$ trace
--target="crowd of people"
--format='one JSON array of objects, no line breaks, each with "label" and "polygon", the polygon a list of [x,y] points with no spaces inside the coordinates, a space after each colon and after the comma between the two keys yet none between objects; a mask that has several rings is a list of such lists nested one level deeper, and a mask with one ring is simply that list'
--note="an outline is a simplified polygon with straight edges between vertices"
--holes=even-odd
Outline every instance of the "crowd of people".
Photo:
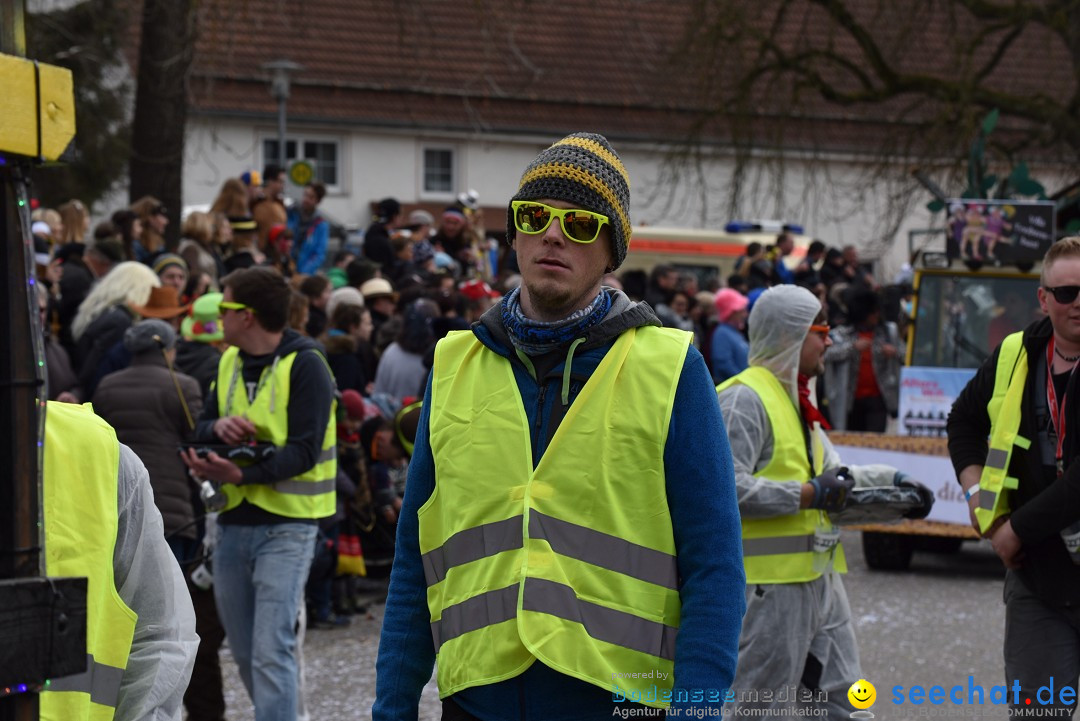
[{"label": "crowd of people", "polygon": [[[394,556],[394,538],[422,396],[436,341],[452,329],[465,329],[502,296],[489,285],[483,233],[473,197],[446,208],[439,222],[425,210],[403,216],[397,200],[380,201],[362,249],[343,248],[328,258],[329,224],[317,210],[326,189],[313,181],[296,204],[284,201],[284,174],[273,166],[227,180],[208,212],[192,211],[184,218],[179,243],[166,244],[167,210],[154,198],[143,198],[92,227],[88,208],[76,199],[55,209],[34,208],[32,226],[50,400],[70,404],[87,402],[146,466],[168,546],[186,577],[201,642],[184,702],[191,720],[224,718],[224,704],[218,650],[226,635],[257,706],[303,704],[292,629],[299,615],[308,628],[340,628],[365,609],[355,578],[388,576]],[[316,464],[304,506],[286,493],[232,499],[210,514],[202,480],[218,482],[225,459],[205,446],[257,439],[277,446],[273,461],[254,466],[275,491],[295,482],[312,454],[334,461]],[[302,538],[298,564],[273,570],[288,595],[287,578],[304,587],[305,604],[272,621],[262,611],[273,598],[235,603],[260,582],[242,569],[281,556],[282,548],[261,554],[245,547],[239,531],[267,528],[269,538],[294,524]],[[284,663],[295,683],[257,671],[267,663]],[[286,405],[281,411],[261,407],[264,385]],[[254,430],[262,411],[266,427],[280,427],[283,435],[266,439]],[[204,451],[187,457],[177,449],[202,443]]]},{"label": "crowd of people", "polygon": [[[805,254],[789,267],[788,260],[796,248],[793,236],[785,230],[768,249],[758,242],[750,242],[722,288],[715,279],[702,288],[698,275],[667,265],[656,265],[646,279],[635,273],[623,278],[621,286],[632,296],[648,301],[664,325],[693,332],[695,346],[702,352],[717,385],[748,368],[748,317],[756,301],[768,288],[790,285],[808,289],[824,307],[833,345],[826,357],[826,371],[818,381],[817,392],[828,427],[838,430],[885,432],[889,419],[898,417],[899,369],[905,354],[902,326],[903,315],[898,306],[889,314],[886,296],[852,245],[839,250],[814,239],[805,250]],[[898,292],[910,294],[910,288],[897,288]]]},{"label": "crowd of people", "polygon": [[[77,201],[36,213],[34,237],[49,380],[46,516],[73,512],[73,503],[121,504],[110,532],[118,538],[111,566],[124,605],[89,616],[123,625],[126,640],[91,639],[109,657],[113,708],[156,708],[177,719],[181,695],[191,721],[225,718],[218,649],[226,636],[259,721],[304,718],[303,629],[340,629],[360,608],[355,578],[391,575],[377,664],[375,719],[411,718],[435,667],[446,719],[595,718],[707,707],[770,713],[797,699],[760,698],[759,691],[803,686],[827,714],[852,711],[845,690],[863,674],[842,575],[846,565],[836,523],[859,487],[901,488],[915,495],[904,516],[925,519],[935,500],[930,490],[891,465],[846,466],[823,431],[834,425],[880,431],[894,408],[901,343],[874,282],[852,248],[828,249],[816,240],[793,269],[786,264],[795,240],[783,233],[769,250],[750,246],[725,287],[703,289],[671,267],[616,275],[630,245],[629,175],[605,137],[577,132],[544,149],[527,168],[508,206],[507,248],[494,260],[474,201],[468,194],[436,218],[387,198],[378,203],[362,248],[329,252],[329,227],[317,209],[326,190],[315,181],[287,208],[277,167],[228,180],[208,213],[190,213],[177,248],[165,247],[165,209],[149,197],[89,231],[86,209]],[[1006,469],[1051,480],[1070,475],[1073,443],[1054,399],[1075,396],[1079,241],[1063,241],[1048,256],[1039,300],[1049,319],[1007,339],[963,394],[950,421],[950,449],[977,528],[1009,566],[1008,613],[1027,628],[1064,633],[1039,618],[1048,602],[1073,599],[1070,583],[1054,581],[1073,566],[1057,533],[1070,520],[1071,484],[1007,495]],[[49,500],[63,433],[82,424],[85,474],[102,486],[59,507]],[[1071,654],[1037,658],[1006,638],[1006,667],[1032,687],[1046,671],[1076,675]],[[1051,425],[1039,432],[1021,402],[1025,383],[1047,383]],[[96,679],[62,701],[72,707],[102,703]],[[1025,566],[1022,549],[1044,547],[1050,563]],[[122,445],[106,464],[93,463],[114,434]],[[134,586],[150,566],[158,569],[153,594]],[[157,671],[147,663],[154,631],[163,649]],[[1017,429],[1041,443],[1030,455]],[[110,565],[99,542],[95,566]]]},{"label": "crowd of people", "polygon": [[[361,248],[345,246],[330,254],[329,223],[318,211],[326,190],[317,180],[305,187],[298,203],[285,202],[283,171],[270,166],[227,180],[207,212],[192,211],[184,218],[179,244],[166,244],[167,211],[154,197],[143,198],[90,229],[90,214],[80,201],[35,210],[33,230],[48,361],[50,399],[70,403],[88,402],[147,466],[169,547],[188,577],[200,578],[213,556],[214,589],[188,580],[202,643],[185,701],[192,720],[221,718],[224,710],[217,653],[226,632],[256,706],[272,697],[302,704],[302,695],[279,675],[261,679],[252,669],[274,658],[294,677],[289,613],[276,620],[276,634],[253,626],[259,598],[244,606],[228,599],[252,594],[254,580],[242,569],[270,557],[237,538],[238,528],[279,530],[294,521],[312,557],[294,567],[276,566],[275,574],[303,585],[307,628],[345,627],[362,608],[355,586],[356,575],[386,576],[390,571],[410,460],[437,343],[452,330],[466,330],[522,285],[515,247],[506,246],[494,263],[474,195],[465,194],[437,218],[423,209],[406,214],[394,197],[377,202]],[[838,252],[815,241],[794,271],[783,262],[795,246],[790,234],[781,234],[771,249],[750,244],[724,288],[699,289],[696,276],[658,265],[647,279],[634,270],[615,276],[616,263],[604,268],[603,284],[632,302],[647,301],[661,325],[691,332],[716,384],[736,376],[748,367],[748,316],[763,291],[777,285],[802,285],[819,299],[833,322],[847,320],[829,357],[844,365],[828,383],[858,428],[866,416],[876,421],[896,407],[865,402],[867,355],[872,356],[870,381],[882,379],[877,397],[890,393],[878,356],[900,354],[892,329],[871,311],[876,287],[851,247]],[[273,462],[243,467],[216,453],[176,452],[179,444],[246,441],[253,438],[267,373],[273,390],[283,385],[285,404],[274,445],[299,448],[297,458],[334,458],[337,465],[309,471],[311,506],[303,508],[286,494],[277,499],[228,491],[224,512],[205,514],[202,481],[274,483],[296,475],[285,452]],[[334,506],[322,508],[314,501],[333,488]],[[264,649],[256,642],[262,632],[278,641]],[[302,409],[286,400],[295,392],[307,399]],[[236,391],[238,375],[249,392]]]}]

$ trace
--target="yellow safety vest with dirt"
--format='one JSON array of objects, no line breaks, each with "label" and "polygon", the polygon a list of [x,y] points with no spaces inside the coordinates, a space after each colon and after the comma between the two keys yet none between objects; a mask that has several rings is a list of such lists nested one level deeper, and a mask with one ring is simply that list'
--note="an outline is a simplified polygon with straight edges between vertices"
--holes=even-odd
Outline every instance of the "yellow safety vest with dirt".
[{"label": "yellow safety vest with dirt", "polygon": [[57,577],[87,577],[87,670],[80,674],[51,680],[40,700],[41,721],[106,721],[113,719],[138,617],[118,595],[113,574],[113,559],[118,527],[119,444],[114,430],[87,406],[49,402],[46,411],[43,469],[43,493],[46,575]]},{"label": "yellow safety vest with dirt", "polygon": [[975,514],[983,533],[987,532],[998,518],[1010,512],[1007,491],[1018,488],[1018,479],[1007,475],[1014,447],[1029,449],[1032,441],[1019,435],[1023,394],[1028,374],[1028,357],[1023,345],[1023,332],[1016,332],[1006,337],[1000,347],[995,373],[994,391],[986,409],[991,425],[989,449],[978,486],[978,503]]},{"label": "yellow safety vest with dirt", "polygon": [[[313,467],[295,477],[269,484],[223,484],[222,489],[227,497],[226,512],[245,500],[271,513],[291,518],[318,519],[334,515],[336,503],[335,487],[337,467],[336,463],[335,402],[331,406],[319,455]],[[225,351],[219,363],[216,387],[219,416],[242,415],[256,426],[256,441],[269,442],[280,448],[288,442],[288,412],[291,372],[296,352],[275,359],[273,364],[263,369],[258,382],[253,402],[249,403],[238,348],[234,346]]]},{"label": "yellow safety vest with dirt", "polygon": [[[792,583],[811,581],[821,576],[830,565],[839,572],[846,572],[846,559],[836,531],[826,512],[814,509],[804,509],[793,514],[764,518],[742,518],[744,566],[748,584]],[[788,393],[773,373],[762,367],[753,366],[716,387],[718,392],[738,383],[753,389],[761,399],[769,419],[773,440],[773,454],[768,464],[757,473],[757,477],[778,482],[805,483],[822,471],[824,451],[817,426],[811,432],[813,460],[813,469],[807,456],[803,420]]]},{"label": "yellow safety vest with dirt", "polygon": [[644,326],[621,334],[569,408],[535,469],[530,427],[511,364],[466,332],[452,333],[436,347],[429,429],[436,476],[435,492],[419,511],[419,536],[438,671],[440,698],[469,687],[503,681],[522,673],[537,659],[554,670],[613,691],[616,684],[626,695],[671,687],[680,610],[675,544],[667,499],[663,457],[675,394],[691,335],[682,331]]}]

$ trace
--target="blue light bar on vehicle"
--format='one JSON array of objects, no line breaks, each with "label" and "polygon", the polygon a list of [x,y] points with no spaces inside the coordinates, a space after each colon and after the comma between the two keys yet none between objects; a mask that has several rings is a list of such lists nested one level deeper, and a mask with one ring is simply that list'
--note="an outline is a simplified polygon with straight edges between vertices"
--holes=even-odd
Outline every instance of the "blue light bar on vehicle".
[{"label": "blue light bar on vehicle", "polygon": [[804,228],[800,225],[773,220],[735,220],[727,223],[724,227],[725,231],[732,234],[743,233],[773,233],[788,232],[800,235],[804,234]]}]

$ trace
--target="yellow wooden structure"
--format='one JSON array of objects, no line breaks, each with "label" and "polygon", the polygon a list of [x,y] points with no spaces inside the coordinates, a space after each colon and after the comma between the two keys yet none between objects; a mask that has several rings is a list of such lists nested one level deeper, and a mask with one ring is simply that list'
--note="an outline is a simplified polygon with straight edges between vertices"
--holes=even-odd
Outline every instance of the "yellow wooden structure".
[{"label": "yellow wooden structure", "polygon": [[48,161],[58,160],[75,136],[75,116],[72,72],[65,68],[36,62],[12,55],[0,54],[0,76],[3,80],[4,110],[0,115],[0,153],[8,153]]}]

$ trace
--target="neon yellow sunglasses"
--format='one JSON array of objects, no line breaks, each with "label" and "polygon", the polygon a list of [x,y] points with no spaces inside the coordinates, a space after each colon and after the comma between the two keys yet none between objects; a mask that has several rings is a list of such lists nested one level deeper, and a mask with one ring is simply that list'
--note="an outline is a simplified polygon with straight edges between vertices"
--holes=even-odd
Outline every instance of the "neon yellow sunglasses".
[{"label": "neon yellow sunglasses", "polygon": [[603,226],[611,221],[606,215],[582,209],[560,209],[533,201],[512,201],[511,205],[516,230],[526,234],[536,235],[546,231],[555,217],[559,217],[562,230],[565,236],[575,242],[586,244],[594,242]]},{"label": "neon yellow sunglasses", "polygon": [[238,311],[249,310],[255,315],[255,309],[247,305],[241,303],[225,301],[218,302],[220,310],[229,310]]}]

